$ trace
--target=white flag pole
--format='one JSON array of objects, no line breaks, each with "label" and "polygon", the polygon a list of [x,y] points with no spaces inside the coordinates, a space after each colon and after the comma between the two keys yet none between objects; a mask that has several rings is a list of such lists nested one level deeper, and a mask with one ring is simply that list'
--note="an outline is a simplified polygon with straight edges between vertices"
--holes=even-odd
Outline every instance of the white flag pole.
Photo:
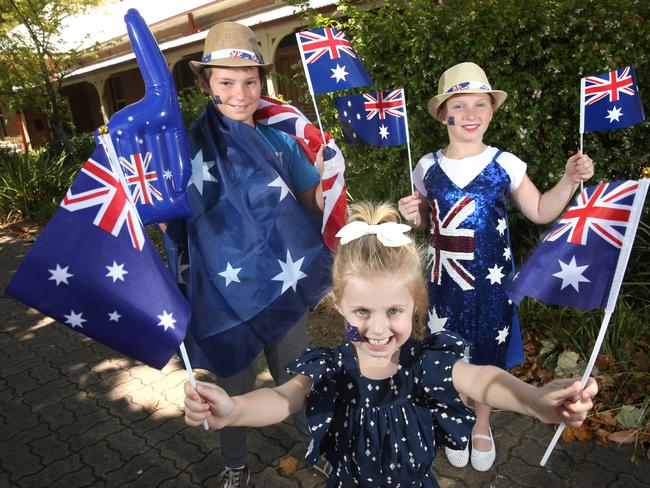
[{"label": "white flag pole", "polygon": [[[194,375],[185,346],[184,347],[184,342],[181,342],[179,348],[181,353],[181,357],[185,368],[188,374],[190,384],[195,389],[197,385]],[[204,420],[203,423],[204,430],[209,430],[209,426],[207,420]]]},{"label": "white flag pole", "polygon": [[[581,78],[580,93],[580,143],[579,148],[580,154],[583,154],[584,130],[585,114],[585,102],[586,82],[586,78]],[[581,179],[580,184],[580,191],[583,192],[583,182]]]},{"label": "white flag pole", "polygon": [[295,34],[300,53],[300,55],[309,90],[312,100],[321,134],[323,143],[325,145],[327,144],[321,122],[319,112],[317,106],[309,72],[308,68],[306,64],[302,44],[300,38],[299,32]]},{"label": "white flag pole", "polygon": [[414,191],[413,174],[413,169],[411,153],[410,144],[410,138],[408,121],[407,110],[407,105],[406,100],[405,91],[402,87],[402,91],[404,100],[404,114],[406,135],[407,145],[407,151],[408,155],[409,165],[410,185],[411,191]]},{"label": "white flag pole", "polygon": [[[631,211],[628,225],[626,229],[612,282],[608,299],[605,309],[605,313],[595,345],[581,381],[581,392],[585,386],[592,371],[601,348],[610,319],[614,310],[635,238],[640,218],[640,215],[643,208],[650,180],[643,179],[638,181],[639,187],[635,196]],[[554,436],[540,462],[541,467],[545,465],[559,438],[566,425],[563,421],[558,427]]]}]

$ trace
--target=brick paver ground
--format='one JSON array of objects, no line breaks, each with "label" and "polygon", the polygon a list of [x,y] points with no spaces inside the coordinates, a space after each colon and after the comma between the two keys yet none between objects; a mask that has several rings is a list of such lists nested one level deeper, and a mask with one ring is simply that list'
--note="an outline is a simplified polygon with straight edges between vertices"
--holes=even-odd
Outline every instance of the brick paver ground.
[{"label": "brick paver ground", "polygon": [[[186,427],[182,419],[182,386],[187,376],[175,358],[161,372],[127,358],[4,296],[0,300],[0,487],[40,488],[123,487],[219,487],[218,476],[223,467],[216,433]],[[643,458],[637,465],[630,463],[633,448],[590,444],[559,444],[545,469],[537,465],[555,429],[515,414],[496,412],[493,423],[498,455],[495,467],[487,473],[477,473],[472,468],[454,469],[439,455],[434,467],[442,487],[585,487],[630,488],[650,486],[650,462]],[[324,486],[324,480],[301,461],[295,474],[283,475],[279,467],[281,459],[291,456],[301,460],[305,447],[289,421],[276,426],[252,430],[249,436],[250,464],[257,488],[296,487],[308,488]],[[0,229],[0,290],[4,288],[31,244]],[[259,384],[267,383],[270,377],[261,362]]]}]

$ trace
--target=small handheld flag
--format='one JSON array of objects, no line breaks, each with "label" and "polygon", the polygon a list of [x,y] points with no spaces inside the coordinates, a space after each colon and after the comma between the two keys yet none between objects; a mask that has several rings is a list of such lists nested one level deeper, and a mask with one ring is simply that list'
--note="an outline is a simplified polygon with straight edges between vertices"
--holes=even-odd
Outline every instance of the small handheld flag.
[{"label": "small handheld flag", "polygon": [[628,127],[644,121],[644,115],[634,70],[630,65],[624,68],[597,75],[581,78],[580,117],[580,133],[596,131],[604,131]]},{"label": "small handheld flag", "polygon": [[337,97],[336,104],[340,121],[342,125],[345,141],[354,144],[364,144],[378,146],[395,146],[407,143],[406,108],[403,89],[391,90]]},{"label": "small handheld flag", "polygon": [[353,48],[344,33],[334,28],[320,28],[314,30],[299,32],[296,35],[311,94],[319,94],[362,86],[370,86],[372,82]]},{"label": "small handheld flag", "polygon": [[[583,309],[604,307],[605,312],[597,338],[581,381],[581,389],[585,387],[594,366],[604,339],[618,296],[634,241],[650,180],[645,179],[637,181],[623,181],[600,184],[582,191],[573,207],[569,208],[545,239],[535,250],[517,275],[507,291],[513,300],[518,302],[525,296],[531,296],[552,303],[572,306]],[[561,422],[540,463],[541,467],[545,465],[565,426]],[[538,280],[533,279],[535,272],[540,276]]]}]

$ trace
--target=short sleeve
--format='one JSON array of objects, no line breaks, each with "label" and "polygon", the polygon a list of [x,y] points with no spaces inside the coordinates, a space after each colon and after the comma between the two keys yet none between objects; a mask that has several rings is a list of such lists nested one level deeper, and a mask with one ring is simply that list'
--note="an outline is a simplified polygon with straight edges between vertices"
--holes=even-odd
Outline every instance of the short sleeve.
[{"label": "short sleeve", "polygon": [[419,362],[419,383],[423,400],[429,407],[433,415],[434,428],[437,444],[441,443],[450,448],[459,450],[464,449],[470,437],[475,418],[473,412],[462,403],[452,381],[452,369],[455,362],[464,358],[464,352],[467,344],[459,335],[444,331],[427,336],[422,344],[422,350]]},{"label": "short sleeve", "polygon": [[514,191],[519,187],[523,180],[527,169],[527,164],[513,154],[508,152],[504,152],[498,156],[498,163],[507,173],[510,179],[510,192]]},{"label": "short sleeve", "polygon": [[427,191],[424,184],[424,179],[428,171],[435,163],[434,153],[428,153],[421,158],[418,162],[413,172],[413,183],[417,191],[423,196],[427,197]]},{"label": "short sleeve", "polygon": [[321,456],[321,447],[326,439],[333,420],[338,387],[343,366],[341,354],[329,348],[320,347],[305,350],[299,358],[287,366],[287,372],[307,375],[313,382],[307,399],[305,412],[311,441],[305,457],[308,463],[312,464]]}]

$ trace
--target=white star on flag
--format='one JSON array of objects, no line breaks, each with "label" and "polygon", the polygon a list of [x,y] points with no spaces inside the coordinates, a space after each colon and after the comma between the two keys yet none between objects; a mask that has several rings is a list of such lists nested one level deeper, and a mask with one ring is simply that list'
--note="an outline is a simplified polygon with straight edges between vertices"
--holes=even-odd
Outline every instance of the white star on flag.
[{"label": "white star on flag", "polygon": [[504,219],[499,218],[498,220],[498,224],[496,228],[496,229],[502,237],[503,236],[507,227],[506,224],[506,220]]},{"label": "white star on flag", "polygon": [[331,69],[332,73],[333,73],[331,77],[329,78],[335,78],[337,83],[342,80],[346,82],[346,76],[350,74],[349,73],[345,71],[345,66],[341,67],[337,62],[337,65],[335,69]]},{"label": "white star on flag", "polygon": [[503,329],[499,330],[496,338],[495,339],[498,343],[499,344],[503,343],[506,341],[509,331],[509,327],[505,326]]},{"label": "white star on flag", "polygon": [[430,329],[431,333],[435,333],[444,330],[444,327],[448,319],[447,317],[438,317],[434,306],[428,313],[429,318],[427,324],[428,328]]},{"label": "white star on flag", "polygon": [[165,169],[163,173],[163,178],[166,180],[171,180],[173,177],[171,170],[167,169]]},{"label": "white star on flag", "polygon": [[289,250],[287,250],[286,263],[278,259],[278,261],[283,271],[271,279],[274,281],[283,281],[281,293],[284,293],[290,286],[295,292],[298,281],[308,276],[300,270],[304,257],[294,262]]},{"label": "white star on flag", "polygon": [[116,311],[118,310],[114,310],[112,313],[108,313],[109,319],[109,321],[119,322],[119,320],[121,317],[121,315]]},{"label": "white star on flag", "polygon": [[173,314],[171,313],[166,312],[166,310],[163,310],[163,314],[161,315],[156,315],[158,316],[156,317],[160,319],[160,322],[156,325],[161,326],[163,326],[165,331],[166,331],[170,328],[174,329],[174,323],[177,321],[173,318]]},{"label": "white star on flag", "polygon": [[280,188],[280,196],[279,201],[281,201],[285,198],[287,194],[291,194],[293,197],[293,194],[287,185],[282,178],[278,175],[276,179],[275,179],[270,183],[266,186]]},{"label": "white star on flag", "polygon": [[131,116],[127,116],[129,117],[127,118],[129,122],[132,122],[134,120],[133,116],[129,115]]},{"label": "white star on flag", "polygon": [[219,273],[220,276],[224,277],[226,282],[227,287],[231,282],[235,282],[240,283],[238,276],[239,271],[243,268],[233,268],[228,261],[227,267],[224,271]]},{"label": "white star on flag", "polygon": [[52,269],[48,270],[52,275],[48,280],[56,280],[56,287],[61,283],[69,284],[67,279],[75,275],[73,275],[68,273],[69,266],[63,267],[62,269],[58,263],[56,265],[56,269]]},{"label": "white star on flag", "polygon": [[621,108],[617,108],[615,105],[611,110],[607,110],[608,114],[605,118],[609,119],[610,123],[614,122],[615,121],[619,122],[620,117],[625,115],[621,113]]},{"label": "white star on flag", "polygon": [[192,184],[196,187],[198,192],[202,195],[203,193],[203,186],[204,182],[217,182],[217,179],[208,170],[216,163],[213,161],[203,161],[202,150],[199,150],[195,156],[191,161],[192,171],[190,180],[188,186]]},{"label": "white star on flag", "polygon": [[128,271],[124,270],[124,264],[118,265],[114,260],[112,266],[105,266],[110,271],[105,275],[112,278],[114,283],[118,280],[124,281],[124,275],[128,274]]},{"label": "white star on flag", "polygon": [[69,315],[64,315],[64,316],[67,320],[64,322],[68,324],[73,328],[78,327],[80,328],[84,328],[83,327],[82,323],[87,321],[88,320],[82,318],[82,313],[80,313],[76,314],[72,309]]},{"label": "white star on flag", "polygon": [[495,263],[494,268],[488,268],[489,272],[489,274],[485,278],[490,280],[491,284],[501,284],[501,279],[505,276],[502,272],[503,266],[498,267]]},{"label": "white star on flag", "polygon": [[389,134],[388,128],[385,126],[383,125],[379,127],[379,135],[380,135],[382,139],[387,139]]},{"label": "white star on flag", "polygon": [[553,276],[562,279],[561,290],[570,285],[574,288],[576,292],[579,292],[579,282],[590,282],[590,280],[581,275],[590,265],[581,266],[577,266],[576,260],[574,255],[568,264],[558,260],[562,270],[553,274]]}]

